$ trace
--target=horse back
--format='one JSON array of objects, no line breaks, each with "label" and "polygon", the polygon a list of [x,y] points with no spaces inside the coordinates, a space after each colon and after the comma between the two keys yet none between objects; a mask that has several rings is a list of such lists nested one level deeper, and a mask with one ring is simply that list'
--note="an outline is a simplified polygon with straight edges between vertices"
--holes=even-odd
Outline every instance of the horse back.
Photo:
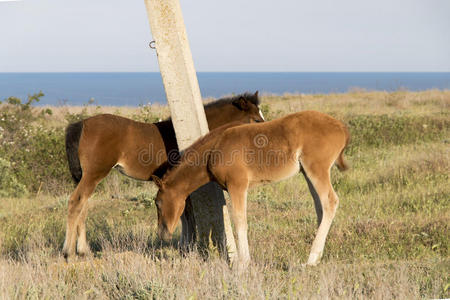
[{"label": "horse back", "polygon": [[215,160],[209,162],[209,168],[218,181],[224,181],[229,178],[242,176],[249,179],[263,182],[275,179],[286,178],[298,171],[300,156],[307,157],[315,161],[324,160],[331,165],[342,152],[349,140],[349,133],[345,124],[326,114],[315,111],[305,111],[296,113],[268,122],[252,124],[247,124],[225,130],[214,146],[214,152],[221,155],[216,155]]},{"label": "horse back", "polygon": [[139,122],[126,118],[110,114],[102,114],[88,118],[83,121],[83,130],[80,139],[78,151],[83,172],[87,169],[93,172],[104,172],[117,165],[121,166],[125,171],[126,175],[136,178],[145,180],[148,179],[154,169],[167,158],[162,135],[155,124],[151,124]]}]

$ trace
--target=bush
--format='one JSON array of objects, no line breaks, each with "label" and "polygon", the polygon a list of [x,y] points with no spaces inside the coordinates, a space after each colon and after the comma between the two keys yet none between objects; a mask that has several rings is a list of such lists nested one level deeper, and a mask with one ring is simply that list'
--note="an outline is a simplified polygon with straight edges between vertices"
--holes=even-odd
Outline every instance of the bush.
[{"label": "bush", "polygon": [[70,179],[66,159],[64,140],[64,130],[60,128],[47,129],[42,126],[38,126],[30,131],[29,138],[22,141],[19,149],[11,153],[9,158],[14,164],[13,169],[18,179],[27,186],[29,190],[34,192],[38,191],[40,187],[51,188],[68,186]]},{"label": "bush", "polygon": [[27,194],[27,190],[23,184],[18,181],[14,173],[11,168],[11,164],[7,161],[0,157],[0,174],[2,174],[0,177],[0,197],[19,197]]},{"label": "bush", "polygon": [[2,184],[9,187],[2,190],[4,194],[12,195],[19,195],[23,193],[24,189],[30,192],[35,192],[42,188],[57,187],[58,191],[65,187],[70,181],[69,173],[67,170],[64,142],[64,130],[61,128],[49,128],[44,126],[49,115],[53,112],[48,109],[37,113],[31,104],[39,101],[43,94],[41,91],[40,93],[29,96],[27,102],[23,103],[19,98],[13,97],[6,99],[6,104],[0,107],[0,157],[2,160],[2,168],[8,171],[9,175],[3,176],[7,178],[2,180]]},{"label": "bush", "polygon": [[68,124],[76,123],[77,122],[85,119],[91,116],[88,114],[86,106],[85,106],[80,113],[66,113],[65,118],[67,120]]},{"label": "bush", "polygon": [[450,125],[447,115],[429,117],[431,116],[413,116],[371,115],[359,115],[351,118],[347,121],[351,134],[351,140],[349,153],[353,153],[354,150],[363,147],[383,147],[387,145],[401,145],[434,141],[444,139],[447,134],[447,129]]},{"label": "bush", "polygon": [[154,112],[150,104],[147,105],[141,105],[140,104],[138,113],[134,114],[133,114],[131,118],[136,121],[147,123],[155,123],[161,121],[161,117]]}]

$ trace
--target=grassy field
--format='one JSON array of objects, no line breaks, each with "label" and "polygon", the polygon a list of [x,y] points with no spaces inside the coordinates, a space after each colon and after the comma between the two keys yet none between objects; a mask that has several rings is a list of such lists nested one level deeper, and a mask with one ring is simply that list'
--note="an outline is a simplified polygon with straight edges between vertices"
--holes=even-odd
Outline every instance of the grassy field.
[{"label": "grassy field", "polygon": [[[30,108],[31,125],[24,131],[3,125],[3,133],[0,137],[1,170],[10,177],[0,195],[0,298],[48,299],[65,297],[71,299],[101,299],[114,298],[129,299],[168,298],[194,299],[217,298],[233,299],[292,298],[374,298],[379,299],[450,298],[450,259],[449,255],[450,193],[449,171],[450,157],[450,91],[398,92],[370,92],[355,90],[345,94],[263,96],[262,110],[269,120],[296,111],[312,109],[328,113],[348,124],[352,135],[352,141],[345,154],[352,168],[344,173],[332,168],[332,182],[340,198],[340,204],[326,244],[322,263],[316,267],[304,267],[316,229],[316,218],[312,200],[303,177],[299,175],[285,181],[256,188],[249,193],[249,240],[252,262],[247,272],[239,273],[232,269],[213,250],[209,260],[203,260],[195,251],[183,259],[173,245],[161,245],[156,236],[156,213],[153,201],[157,188],[151,183],[133,181],[113,171],[99,187],[90,202],[90,211],[87,222],[88,240],[94,255],[65,264],[61,254],[64,238],[67,201],[73,187],[65,163],[62,131],[69,121],[102,112],[115,113],[141,120],[151,121],[168,116],[167,106],[149,106],[137,108],[101,107],[72,107]],[[29,140],[23,132],[35,136],[45,132],[35,143],[15,145],[14,140]],[[21,113],[2,103],[0,111],[16,115]],[[20,187],[25,191],[15,193]]]}]

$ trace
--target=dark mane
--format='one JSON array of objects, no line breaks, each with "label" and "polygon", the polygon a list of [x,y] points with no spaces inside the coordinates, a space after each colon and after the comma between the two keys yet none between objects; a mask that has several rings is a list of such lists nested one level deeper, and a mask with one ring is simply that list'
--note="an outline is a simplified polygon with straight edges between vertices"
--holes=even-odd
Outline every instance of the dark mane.
[{"label": "dark mane", "polygon": [[[239,94],[235,96],[226,97],[204,104],[204,108],[214,108],[218,107],[219,108],[225,105],[231,104],[232,102],[241,98],[241,97],[248,101],[257,106],[259,106],[260,102],[258,95],[259,94],[254,94],[246,92],[246,93]],[[171,117],[167,117],[169,118],[164,119],[164,121],[168,121],[172,120]]]},{"label": "dark mane", "polygon": [[[257,106],[260,104],[258,93],[250,93],[246,92],[246,93],[239,94],[234,96],[226,97],[213,101],[204,105],[205,109],[208,108],[220,108],[226,105],[233,105],[232,102],[241,98],[242,98]],[[183,153],[176,155],[175,153],[171,153],[170,157],[155,170],[152,174],[160,178],[165,177],[169,171],[173,170],[182,163],[182,157]],[[182,152],[193,151],[193,150],[198,151],[197,148],[206,143],[215,137],[217,133],[222,132],[226,129],[230,127],[240,125],[245,123],[237,122],[230,123],[217,128],[211,131],[207,134],[200,138],[189,147]],[[170,117],[162,121],[154,124],[161,124],[165,122],[169,122],[173,119]]]},{"label": "dark mane", "polygon": [[[242,122],[238,121],[226,124],[211,131],[194,142],[191,146],[186,149],[181,153],[181,158],[177,161],[179,162],[171,163],[166,162],[164,165],[163,170],[161,170],[159,174],[154,174],[161,178],[165,178],[171,174],[171,173],[176,172],[179,167],[184,165],[186,162],[185,158],[185,154],[191,152],[196,152],[202,155],[206,151],[211,150],[214,144],[209,145],[210,142],[215,142],[216,138],[222,134],[226,129],[240,125],[247,124]],[[206,145],[206,149],[202,148]]]},{"label": "dark mane", "polygon": [[246,93],[239,94],[235,96],[225,97],[209,103],[205,105],[205,108],[219,107],[225,105],[229,104],[236,100],[240,99],[241,97],[248,101],[257,106],[259,106],[260,102],[258,95],[256,94],[246,92]]},{"label": "dark mane", "polygon": [[183,151],[182,152],[182,157],[185,152],[194,151],[198,151],[200,147],[204,145],[219,135],[224,131],[229,128],[234,127],[240,125],[247,124],[245,123],[237,121],[236,121],[224,125],[213,130],[209,132],[195,141],[193,144]]}]

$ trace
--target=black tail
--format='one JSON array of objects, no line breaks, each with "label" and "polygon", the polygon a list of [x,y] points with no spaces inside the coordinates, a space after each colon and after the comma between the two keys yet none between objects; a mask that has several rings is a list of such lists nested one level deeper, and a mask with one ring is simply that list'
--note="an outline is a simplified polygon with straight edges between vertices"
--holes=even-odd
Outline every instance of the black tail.
[{"label": "black tail", "polygon": [[83,127],[83,121],[78,122],[74,123],[67,126],[66,131],[65,141],[66,145],[66,152],[68,161],[69,169],[73,178],[76,183],[80,182],[82,175],[82,171],[79,159],[78,152],[79,141]]}]

